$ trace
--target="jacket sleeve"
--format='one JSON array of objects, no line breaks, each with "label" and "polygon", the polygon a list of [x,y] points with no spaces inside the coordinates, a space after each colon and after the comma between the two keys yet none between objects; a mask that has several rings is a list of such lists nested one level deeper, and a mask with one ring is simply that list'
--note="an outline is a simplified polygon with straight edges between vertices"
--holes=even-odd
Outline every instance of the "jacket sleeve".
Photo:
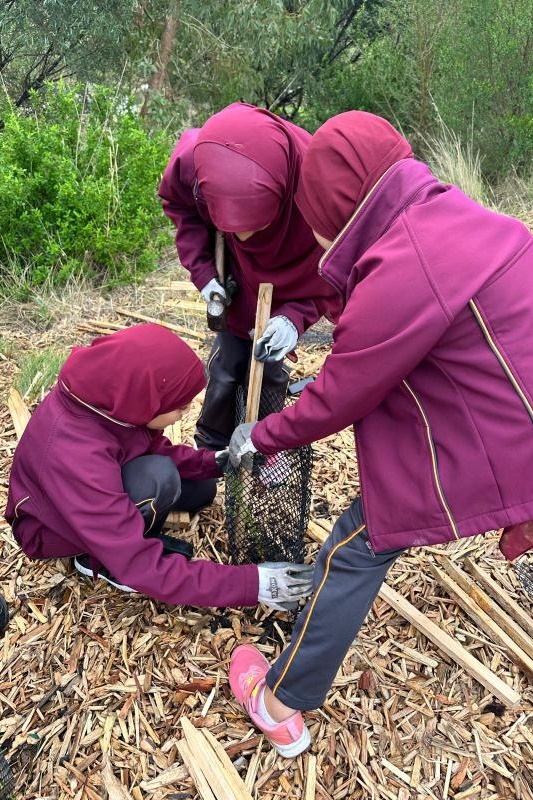
[{"label": "jacket sleeve", "polygon": [[179,470],[180,476],[186,479],[204,479],[218,477],[222,474],[215,462],[215,452],[201,448],[197,450],[186,444],[173,445],[167,437],[159,432],[153,436],[150,448],[150,453],[170,457],[174,462]]},{"label": "jacket sleeve", "polygon": [[358,284],[349,298],[334,334],[334,345],[315,382],[308,385],[294,405],[257,423],[252,432],[253,443],[260,452],[269,454],[311,443],[346,428],[372,412],[384,399],[415,367],[428,353],[451,324],[452,317],[439,296],[414,248],[405,248],[405,253],[395,253],[394,261],[383,254],[368,276]]},{"label": "jacket sleeve", "polygon": [[[144,538],[144,522],[140,513],[123,489],[120,465],[106,449],[89,451],[86,440],[81,437],[77,441],[74,433],[66,446],[71,449],[71,457],[63,462],[58,452],[46,462],[46,491],[49,499],[60,511],[68,527],[79,535],[80,549],[88,553],[101,563],[121,582],[152,598],[170,604],[184,604],[202,607],[256,605],[258,596],[258,572],[255,565],[224,565],[205,560],[189,560],[178,554],[163,555],[163,544],[157,539]],[[65,488],[68,484],[70,497],[75,497],[75,502],[65,503]],[[84,452],[84,459],[72,458],[72,453]]]},{"label": "jacket sleeve", "polygon": [[192,282],[200,290],[213,278],[217,276],[214,257],[215,245],[215,229],[202,218],[198,210],[193,193],[194,177],[193,150],[198,131],[193,128],[183,134],[178,142],[164,173],[159,188],[159,194],[162,199],[163,210],[176,227],[175,241],[180,262],[190,273]]}]

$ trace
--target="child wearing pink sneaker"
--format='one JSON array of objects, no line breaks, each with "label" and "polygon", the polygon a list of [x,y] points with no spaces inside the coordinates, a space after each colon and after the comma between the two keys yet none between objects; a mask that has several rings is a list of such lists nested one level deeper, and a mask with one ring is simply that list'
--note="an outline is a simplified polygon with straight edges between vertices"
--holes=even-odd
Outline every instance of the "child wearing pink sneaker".
[{"label": "child wearing pink sneaker", "polygon": [[229,682],[239,702],[282,755],[295,756],[309,744],[301,711],[320,707],[342,662],[396,558],[408,547],[434,545],[504,527],[500,548],[511,559],[533,546],[530,530],[533,517],[533,362],[533,236],[522,223],[482,208],[454,186],[440,184],[425,164],[414,159],[408,142],[385,120],[364,112],[347,112],[329,120],[315,133],[303,161],[296,202],[325,252],[320,263],[320,274],[338,290],[344,307],[334,333],[334,346],[315,382],[308,385],[292,407],[236,429],[230,443],[230,459],[235,466],[255,451],[267,455],[302,446],[355,424],[361,494],[338,519],[319,555],[313,581],[314,593],[297,620],[290,644],[271,667],[256,649],[246,644],[233,652]]}]

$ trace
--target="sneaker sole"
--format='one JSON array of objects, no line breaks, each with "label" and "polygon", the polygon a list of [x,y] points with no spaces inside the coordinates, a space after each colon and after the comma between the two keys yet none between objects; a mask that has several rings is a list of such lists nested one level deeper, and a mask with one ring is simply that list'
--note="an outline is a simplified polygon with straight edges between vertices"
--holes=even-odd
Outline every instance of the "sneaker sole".
[{"label": "sneaker sole", "polygon": [[[128,593],[138,593],[137,591],[126,585],[121,585],[118,581],[114,581],[110,578],[98,573],[97,574],[97,578],[106,582],[110,585],[119,590]],[[75,567],[78,572],[87,577],[94,578],[93,571],[90,569],[85,567],[75,559],[74,560]]]}]

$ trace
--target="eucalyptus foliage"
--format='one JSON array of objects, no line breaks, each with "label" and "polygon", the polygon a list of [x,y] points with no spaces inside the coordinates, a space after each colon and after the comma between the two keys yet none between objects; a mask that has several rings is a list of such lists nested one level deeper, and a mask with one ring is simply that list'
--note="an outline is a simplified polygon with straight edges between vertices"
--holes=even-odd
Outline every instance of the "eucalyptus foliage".
[{"label": "eucalyptus foliage", "polygon": [[[190,121],[200,121],[215,110],[235,100],[241,100],[260,105],[293,117],[303,108],[307,93],[319,84],[334,62],[342,58],[357,58],[359,47],[354,35],[360,32],[362,21],[371,19],[369,9],[378,8],[383,0],[212,0],[200,3],[189,0],[181,0],[178,5],[178,22],[175,41],[168,69],[165,96],[151,100],[151,114],[163,113],[171,103],[182,113],[187,110]],[[146,42],[147,37],[157,43],[169,4],[168,0],[150,0],[145,6],[145,18],[137,33],[138,39]],[[154,51],[143,46],[141,63],[147,80],[154,65]]]},{"label": "eucalyptus foliage", "polygon": [[0,5],[0,73],[4,95],[3,103],[0,97],[0,108],[8,102],[20,107],[29,100],[31,91],[41,89],[47,81],[69,76],[93,80],[104,75],[112,76],[119,75],[127,62],[127,51],[135,20],[136,0],[1,0]]},{"label": "eucalyptus foliage", "polygon": [[531,167],[533,151],[533,16],[532,0],[428,0],[387,0],[377,17],[378,37],[362,45],[363,55],[355,69],[337,71],[323,91],[330,97],[329,107],[339,106],[343,98],[353,107],[365,108],[384,115],[401,126],[423,148],[423,138],[440,130],[441,120],[463,140],[481,153],[484,170],[493,177],[504,174],[511,168],[528,171]]}]

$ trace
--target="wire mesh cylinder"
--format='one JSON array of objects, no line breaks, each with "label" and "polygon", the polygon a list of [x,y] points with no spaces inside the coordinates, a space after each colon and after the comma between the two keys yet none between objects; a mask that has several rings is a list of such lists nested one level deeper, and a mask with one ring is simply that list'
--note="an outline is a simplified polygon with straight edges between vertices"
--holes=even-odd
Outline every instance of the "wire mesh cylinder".
[{"label": "wire mesh cylinder", "polygon": [[533,554],[526,553],[515,562],[515,572],[523,588],[533,602]]},{"label": "wire mesh cylinder", "polygon": [[14,777],[10,766],[4,755],[0,751],[0,800],[12,800],[15,783]]},{"label": "wire mesh cylinder", "polygon": [[[274,456],[265,456],[258,453],[253,456],[252,470],[230,468],[226,474],[226,518],[229,550],[233,563],[259,563],[267,561],[283,561],[302,562],[304,557],[304,535],[308,527],[311,496],[312,451],[310,445],[297,449],[284,451]],[[275,392],[270,393],[262,391],[259,417],[281,410],[285,402],[291,402]],[[237,404],[237,425],[245,421],[245,395],[241,390]]]}]

